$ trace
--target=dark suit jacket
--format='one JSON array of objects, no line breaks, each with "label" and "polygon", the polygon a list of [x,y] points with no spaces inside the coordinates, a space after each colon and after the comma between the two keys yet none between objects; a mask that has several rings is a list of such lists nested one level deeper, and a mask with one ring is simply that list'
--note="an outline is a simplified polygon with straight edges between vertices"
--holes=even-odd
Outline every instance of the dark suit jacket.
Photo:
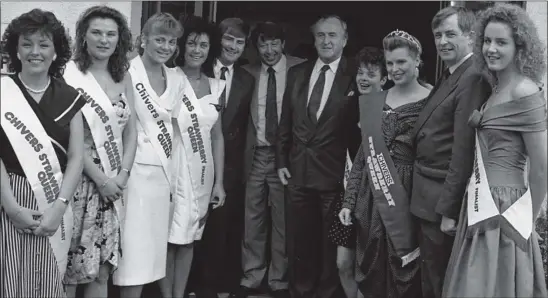
[{"label": "dark suit jacket", "polygon": [[[258,103],[259,81],[262,64],[260,62],[255,64],[250,64],[243,66],[255,79],[255,88],[252,99],[251,104],[247,134],[245,154],[245,160],[244,179],[247,179],[251,170],[255,148],[257,141],[257,133],[256,124],[258,120]],[[287,75],[287,71],[292,67],[305,61],[306,60],[296,57],[286,55],[286,77]]]},{"label": "dark suit jacket", "polygon": [[277,168],[288,168],[291,174],[290,184],[319,190],[332,191],[341,190],[345,165],[346,152],[351,138],[359,137],[359,131],[357,124],[359,113],[357,98],[346,96],[354,74],[353,70],[347,65],[346,59],[342,58],[338,68],[324,109],[316,125],[310,119],[307,114],[307,107],[309,83],[310,77],[316,61],[309,61],[293,67],[288,72],[287,83],[284,95],[281,118],[277,137],[276,156]]},{"label": "dark suit jacket", "polygon": [[253,76],[246,71],[242,67],[235,65],[227,106],[222,116],[222,127],[224,139],[225,154],[224,175],[224,186],[226,190],[234,187],[243,183],[244,153],[250,108],[250,105],[255,85]]},{"label": "dark suit jacket", "polygon": [[416,136],[416,158],[413,177],[413,183],[411,201],[411,212],[418,217],[429,221],[436,222],[440,221],[442,215],[454,219],[458,218],[463,197],[472,169],[475,138],[474,129],[468,125],[468,120],[473,110],[479,108],[488,97],[490,92],[490,86],[485,78],[473,63],[475,58],[473,55],[457,68],[441,85],[437,84],[430,94],[428,101],[418,118],[415,126]]}]

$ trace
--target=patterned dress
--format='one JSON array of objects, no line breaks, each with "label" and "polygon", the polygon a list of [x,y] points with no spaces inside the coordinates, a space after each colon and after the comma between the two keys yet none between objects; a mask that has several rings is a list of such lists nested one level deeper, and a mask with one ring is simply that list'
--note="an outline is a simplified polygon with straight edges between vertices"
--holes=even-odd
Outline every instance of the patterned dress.
[{"label": "patterned dress", "polygon": [[[63,278],[59,270],[55,256],[47,237],[41,237],[30,234],[19,234],[11,223],[10,219],[2,208],[0,212],[0,297],[30,297],[37,298],[66,297],[62,282]],[[39,103],[33,99],[22,84],[17,75],[11,77],[22,91],[25,97],[41,122],[49,136],[63,146],[64,150],[68,150],[70,134],[70,121],[86,102],[75,89],[57,79],[52,79],[50,85],[43,95]],[[0,156],[5,166],[9,176],[9,183],[16,200],[20,206],[38,211],[37,200],[13,149],[3,129],[0,132]],[[63,172],[64,173],[68,160],[66,154],[54,144],[54,148]]]},{"label": "patterned dress", "polygon": [[[72,205],[74,220],[73,234],[69,253],[67,269],[64,279],[65,284],[82,284],[92,282],[98,277],[99,267],[107,262],[112,265],[112,270],[116,269],[121,252],[120,243],[120,225],[113,202],[106,203],[101,197],[96,184],[84,173],[81,183],[77,187]],[[84,121],[85,150],[92,158],[97,167],[103,172],[103,169],[88,124]],[[118,123],[123,130],[130,115],[130,110],[124,97],[120,96],[114,104],[118,118]]]},{"label": "patterned dress", "polygon": [[[356,277],[361,293],[366,297],[376,298],[381,297],[392,298],[415,297],[420,297],[420,285],[419,262],[414,261],[402,268],[401,264],[393,246],[388,237],[376,205],[375,205],[366,170],[366,162],[363,147],[360,147],[353,164],[343,202],[342,207],[352,209],[357,231],[356,256]],[[410,194],[412,179],[414,152],[412,144],[412,129],[416,120],[426,101],[425,99],[419,101],[403,105],[393,109],[385,104],[382,122],[382,128],[385,141],[406,192]]]}]

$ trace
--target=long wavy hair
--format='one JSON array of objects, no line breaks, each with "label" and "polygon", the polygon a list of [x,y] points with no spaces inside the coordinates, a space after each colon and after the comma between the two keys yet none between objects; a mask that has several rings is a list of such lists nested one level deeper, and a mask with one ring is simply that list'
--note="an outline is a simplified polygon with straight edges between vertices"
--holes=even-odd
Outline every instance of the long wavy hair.
[{"label": "long wavy hair", "polygon": [[541,84],[546,66],[546,50],[545,46],[540,39],[536,26],[525,11],[520,7],[510,4],[497,4],[488,8],[479,15],[476,32],[477,32],[474,49],[475,57],[479,67],[483,69],[487,68],[483,55],[484,32],[487,25],[491,22],[497,22],[505,24],[510,27],[512,36],[516,49],[516,53],[514,59],[515,64],[520,73],[529,78],[537,83]]},{"label": "long wavy hair", "polygon": [[208,76],[213,77],[213,67],[217,52],[220,47],[220,41],[218,29],[211,23],[200,17],[191,15],[185,15],[180,20],[184,29],[184,34],[178,41],[178,47],[180,52],[178,56],[175,60],[175,65],[182,67],[186,64],[184,59],[186,48],[186,44],[189,37],[192,33],[199,35],[204,34],[209,37],[210,47],[207,57],[201,68],[202,71]]},{"label": "long wavy hair", "polygon": [[85,73],[89,68],[92,62],[90,55],[87,50],[87,45],[85,42],[85,37],[91,21],[96,18],[111,19],[118,25],[118,29],[119,39],[114,52],[109,59],[108,66],[108,70],[114,81],[118,83],[122,81],[126,72],[128,71],[130,64],[127,54],[133,50],[132,37],[127,21],[126,17],[117,10],[107,6],[101,5],[91,7],[84,11],[77,22],[76,27],[76,39],[74,55],[74,60],[80,71]]},{"label": "long wavy hair", "polygon": [[56,17],[53,13],[39,9],[34,9],[21,15],[10,22],[5,31],[2,38],[2,43],[4,47],[3,51],[7,52],[10,60],[8,66],[9,71],[17,73],[21,71],[22,67],[21,61],[17,57],[19,37],[32,34],[39,32],[51,36],[57,57],[50,66],[48,73],[51,77],[61,78],[66,64],[70,59],[72,54],[70,47],[70,38],[66,33],[65,27]]}]

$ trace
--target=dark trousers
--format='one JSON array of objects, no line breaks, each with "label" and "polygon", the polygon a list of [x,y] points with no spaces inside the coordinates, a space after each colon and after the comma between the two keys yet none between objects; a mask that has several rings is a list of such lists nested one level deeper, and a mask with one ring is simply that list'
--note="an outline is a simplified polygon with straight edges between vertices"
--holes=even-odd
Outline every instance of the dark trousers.
[{"label": "dark trousers", "polygon": [[454,237],[443,233],[440,229],[440,222],[432,222],[421,219],[418,219],[419,225],[419,240],[421,256],[421,274],[423,298],[441,298],[445,275],[452,249]]},{"label": "dark trousers", "polygon": [[332,208],[333,203],[340,194],[340,190],[324,192],[313,189],[295,186],[290,184],[288,188],[288,198],[286,206],[286,226],[287,230],[286,241],[287,241],[289,290],[292,298],[339,298],[344,296],[340,288],[340,284],[336,262],[336,246],[328,238],[327,232],[333,219]]},{"label": "dark trousers", "polygon": [[243,231],[244,215],[244,184],[225,190],[226,194],[226,198],[224,206],[211,210],[206,222],[206,224],[202,238],[196,245],[194,252],[194,256],[192,272],[193,287],[198,293],[207,292],[230,292],[238,289],[242,274],[241,257],[241,247]]}]

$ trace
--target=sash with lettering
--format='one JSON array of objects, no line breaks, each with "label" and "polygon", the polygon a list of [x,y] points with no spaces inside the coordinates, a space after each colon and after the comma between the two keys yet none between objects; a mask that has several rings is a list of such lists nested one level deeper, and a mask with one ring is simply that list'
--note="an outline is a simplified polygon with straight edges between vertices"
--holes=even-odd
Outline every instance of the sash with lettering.
[{"label": "sash with lettering", "polygon": [[500,227],[502,232],[510,238],[513,239],[520,248],[526,249],[528,240],[532,234],[533,228],[533,206],[530,188],[515,202],[505,211],[501,214],[492,196],[487,178],[478,136],[476,131],[475,156],[472,174],[467,187],[467,208],[468,222],[467,237],[473,237],[476,233],[494,229]]},{"label": "sash with lettering", "polygon": [[[49,137],[43,126],[19,88],[10,77],[1,77],[1,125],[10,141],[35,196],[39,211],[44,213],[56,200],[62,184],[63,175],[60,164],[54,149],[52,142],[58,143]],[[52,237],[48,238],[56,260],[60,274],[64,275],[67,264],[67,257],[70,246],[73,222],[72,208],[68,206],[63,216],[60,226]]]},{"label": "sash with lettering", "polygon": [[[70,61],[67,65],[64,74],[65,82],[79,91],[87,102],[82,109],[82,112],[90,129],[94,143],[106,176],[110,178],[115,178],[122,169],[123,151],[122,131],[118,123],[118,117],[112,103],[106,94],[90,72],[84,74],[79,70],[74,62]],[[125,218],[125,195],[116,200],[114,203],[119,222],[123,223]],[[123,224],[120,224],[120,229],[122,234]]]},{"label": "sash with lettering", "polygon": [[138,56],[131,61],[131,65],[129,71],[132,77],[135,99],[135,109],[145,133],[149,138],[152,145],[160,158],[160,160],[168,181],[172,180],[169,164],[172,151],[173,127],[171,117],[171,111],[167,110],[159,104],[159,99],[156,93],[151,86],[145,69],[143,64],[141,58]]},{"label": "sash with lettering", "polygon": [[396,250],[396,254],[402,261],[402,267],[419,257],[420,252],[416,238],[414,225],[409,206],[409,197],[404,188],[384,140],[382,129],[382,122],[383,110],[387,91],[365,95],[359,97],[360,113],[360,119],[362,134],[362,144],[367,163],[366,167],[369,179],[369,184],[373,194],[375,204],[379,211],[388,235]]},{"label": "sash with lettering", "polygon": [[[199,101],[196,97],[191,85],[186,76],[184,76],[184,94],[182,102],[176,118],[182,139],[182,144],[186,158],[186,165],[190,178],[187,185],[183,186],[192,192],[194,198],[209,197],[211,194],[214,181],[214,166],[210,133],[201,131],[204,127],[200,117],[204,112]],[[211,90],[211,94],[217,94],[218,86],[214,85],[217,80],[210,80]]]}]

